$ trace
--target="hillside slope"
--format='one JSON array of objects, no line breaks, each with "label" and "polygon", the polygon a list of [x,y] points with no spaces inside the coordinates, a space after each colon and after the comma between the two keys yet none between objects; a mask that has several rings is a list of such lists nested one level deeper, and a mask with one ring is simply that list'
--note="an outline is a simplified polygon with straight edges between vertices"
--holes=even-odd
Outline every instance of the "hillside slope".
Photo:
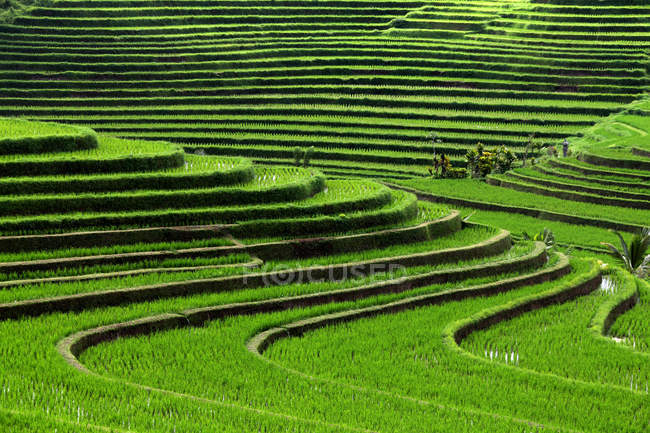
[{"label": "hillside slope", "polygon": [[541,142],[555,142],[580,130],[637,98],[647,84],[650,8],[641,2],[523,1],[359,1],[175,0],[162,3],[145,0],[58,0],[28,10],[0,29],[0,87],[0,114],[81,124],[122,137],[163,138],[212,153],[245,156],[264,161],[288,161],[295,146],[315,148],[314,159],[326,173],[401,177],[425,173],[434,148],[428,137],[435,131],[437,151],[446,153],[459,165],[466,149],[479,141],[489,146],[506,145],[521,153],[531,133]]}]

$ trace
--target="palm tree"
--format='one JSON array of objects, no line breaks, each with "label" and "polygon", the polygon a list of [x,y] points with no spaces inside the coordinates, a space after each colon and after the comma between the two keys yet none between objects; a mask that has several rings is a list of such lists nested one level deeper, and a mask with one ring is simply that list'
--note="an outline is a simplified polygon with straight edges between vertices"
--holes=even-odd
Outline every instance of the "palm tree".
[{"label": "palm tree", "polygon": [[609,243],[601,242],[601,244],[607,246],[610,250],[623,264],[626,270],[642,278],[647,277],[650,270],[650,254],[646,255],[650,244],[650,227],[645,227],[639,232],[634,235],[629,244],[625,242],[622,236],[619,232],[614,232],[619,238],[621,247],[620,249]]}]

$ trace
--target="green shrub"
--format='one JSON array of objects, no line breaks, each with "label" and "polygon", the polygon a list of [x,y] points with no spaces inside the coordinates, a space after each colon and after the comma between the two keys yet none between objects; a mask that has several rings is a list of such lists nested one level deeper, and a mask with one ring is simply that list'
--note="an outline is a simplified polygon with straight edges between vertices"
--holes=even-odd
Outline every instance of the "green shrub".
[{"label": "green shrub", "polygon": [[310,160],[312,157],[315,151],[315,147],[311,146],[304,152],[304,157],[303,164],[306,169],[309,165]]},{"label": "green shrub", "polygon": [[300,147],[295,147],[293,151],[294,162],[296,166],[299,166],[300,164],[301,159],[303,158],[304,152]]},{"label": "green shrub", "polygon": [[504,173],[510,170],[515,159],[514,154],[504,146],[501,146],[492,152],[485,150],[482,143],[478,143],[477,148],[469,150],[466,155],[467,165],[472,178],[483,178],[490,174],[493,170],[498,173]]},{"label": "green shrub", "polygon": [[459,179],[466,178],[467,176],[467,170],[468,169],[464,168],[450,167],[446,172],[446,178],[453,179]]},{"label": "green shrub", "polygon": [[494,165],[496,173],[504,173],[511,169],[513,163],[515,159],[514,154],[508,149],[504,146],[500,146],[494,154]]},{"label": "green shrub", "polygon": [[492,171],[493,165],[493,158],[490,152],[485,151],[482,143],[478,143],[477,148],[469,150],[466,155],[467,163],[467,167],[472,178],[482,178],[488,175]]}]

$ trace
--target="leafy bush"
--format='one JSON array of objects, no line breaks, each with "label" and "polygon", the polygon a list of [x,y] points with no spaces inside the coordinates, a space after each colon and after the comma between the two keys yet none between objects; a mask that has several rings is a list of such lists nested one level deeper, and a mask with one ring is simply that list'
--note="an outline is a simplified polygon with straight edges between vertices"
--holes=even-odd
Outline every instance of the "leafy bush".
[{"label": "leafy bush", "polygon": [[314,155],[316,150],[314,146],[311,146],[305,150],[299,147],[295,147],[293,151],[294,164],[297,166],[301,166],[301,159],[303,167],[307,168],[309,165],[311,159]]},{"label": "leafy bush", "polygon": [[549,146],[546,148],[547,156],[550,158],[554,157],[558,157],[558,153],[556,147],[554,146]]},{"label": "leafy bush", "polygon": [[471,177],[476,178],[487,176],[492,171],[493,165],[493,157],[491,153],[485,151],[482,143],[478,143],[477,148],[469,150],[466,155],[467,164]]},{"label": "leafy bush", "polygon": [[501,146],[494,151],[490,152],[485,150],[482,143],[478,143],[477,148],[469,150],[466,154],[467,166],[472,178],[483,178],[490,174],[493,170],[498,173],[504,173],[510,170],[515,159],[514,154],[504,146]]},{"label": "leafy bush", "polygon": [[445,172],[445,178],[452,179],[459,179],[466,178],[467,176],[467,169],[463,168],[451,167]]},{"label": "leafy bush", "polygon": [[443,154],[441,154],[439,158],[434,156],[433,162],[434,166],[428,168],[429,172],[434,178],[441,179],[452,179],[467,178],[467,170],[464,168],[457,168],[452,166],[450,161],[448,157]]},{"label": "leafy bush", "polygon": [[300,166],[300,162],[304,154],[304,150],[299,147],[295,147],[293,151],[294,162],[296,166]]},{"label": "leafy bush", "polygon": [[513,163],[515,159],[514,154],[508,149],[504,146],[500,146],[496,151],[495,156],[494,166],[497,173],[504,173],[511,169]]},{"label": "leafy bush", "polygon": [[315,151],[315,147],[311,146],[304,152],[304,156],[303,165],[306,169],[309,165],[309,163]]}]

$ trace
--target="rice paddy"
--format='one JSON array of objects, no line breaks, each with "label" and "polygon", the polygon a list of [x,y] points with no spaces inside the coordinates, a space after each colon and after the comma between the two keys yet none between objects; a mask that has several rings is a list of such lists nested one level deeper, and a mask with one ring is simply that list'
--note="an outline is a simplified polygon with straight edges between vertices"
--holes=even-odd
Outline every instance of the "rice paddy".
[{"label": "rice paddy", "polygon": [[[650,225],[650,101],[647,97],[650,7],[642,1],[520,0],[495,1],[205,0],[10,0],[0,6],[0,431],[16,433],[432,432],[643,433],[650,429],[648,352],[650,344],[648,265],[637,234]],[[635,265],[620,261],[603,243],[619,244],[618,233]]]}]

